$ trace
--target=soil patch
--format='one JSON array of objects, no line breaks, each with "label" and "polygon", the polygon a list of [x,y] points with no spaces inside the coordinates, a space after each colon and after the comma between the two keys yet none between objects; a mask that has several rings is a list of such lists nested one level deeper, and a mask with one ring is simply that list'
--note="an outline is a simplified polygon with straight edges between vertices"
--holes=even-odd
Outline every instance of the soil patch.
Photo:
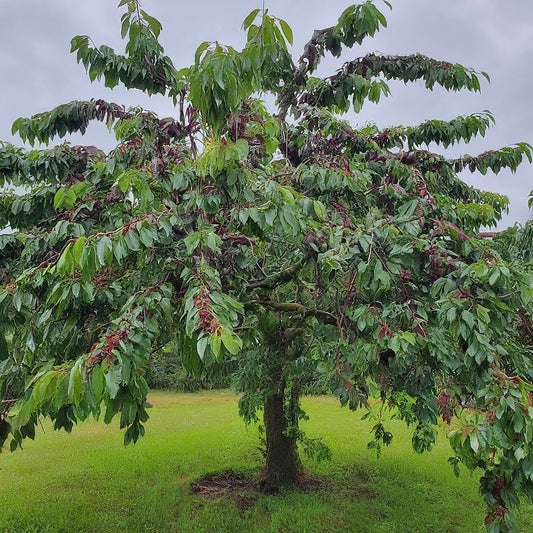
[{"label": "soil patch", "polygon": [[314,477],[308,476],[304,474],[299,474],[297,481],[297,488],[302,492],[307,493],[313,491],[327,490],[328,491],[332,489],[332,484],[331,480],[326,478]]},{"label": "soil patch", "polygon": [[191,492],[199,496],[209,498],[215,498],[237,494],[250,493],[259,493],[259,487],[258,482],[255,476],[235,472],[231,469],[226,471],[207,474],[196,480],[191,483]]},{"label": "soil patch", "polygon": [[[202,497],[211,498],[215,498],[233,495],[247,495],[260,493],[260,479],[256,473],[246,474],[242,473],[238,473],[232,470],[225,471],[207,474],[196,480],[191,483],[191,493]],[[302,492],[309,492],[315,490],[327,490],[331,489],[331,484],[330,480],[321,478],[308,476],[304,474],[300,474],[297,480],[296,489]]]},{"label": "soil patch", "polygon": [[238,473],[231,470],[207,474],[192,482],[190,486],[191,493],[197,496],[204,498],[213,499],[222,498],[233,502],[240,511],[242,515],[248,510],[253,508],[260,494],[257,475]]},{"label": "soil patch", "polygon": [[[233,501],[242,513],[254,507],[261,493],[260,488],[260,477],[257,472],[247,473],[241,473],[230,470],[219,472],[209,473],[193,481],[190,486],[191,493],[201,498],[214,499],[220,498]],[[360,472],[351,476],[350,484],[347,488],[353,500],[369,500],[375,497],[376,493],[366,485],[371,481],[364,473]],[[328,478],[311,477],[304,474],[299,474],[295,489],[305,493],[316,491],[332,491],[332,485]]]}]

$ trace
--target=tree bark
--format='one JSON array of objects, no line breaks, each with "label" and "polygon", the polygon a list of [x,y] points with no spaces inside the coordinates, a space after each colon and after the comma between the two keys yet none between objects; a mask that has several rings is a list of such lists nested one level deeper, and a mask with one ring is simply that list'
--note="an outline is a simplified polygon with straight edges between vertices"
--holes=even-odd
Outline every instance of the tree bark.
[{"label": "tree bark", "polygon": [[264,422],[266,437],[266,463],[260,485],[263,492],[271,493],[276,492],[283,486],[294,485],[301,468],[301,464],[298,454],[296,436],[287,434],[289,422],[284,400],[284,390],[270,395],[265,399],[264,410]]}]

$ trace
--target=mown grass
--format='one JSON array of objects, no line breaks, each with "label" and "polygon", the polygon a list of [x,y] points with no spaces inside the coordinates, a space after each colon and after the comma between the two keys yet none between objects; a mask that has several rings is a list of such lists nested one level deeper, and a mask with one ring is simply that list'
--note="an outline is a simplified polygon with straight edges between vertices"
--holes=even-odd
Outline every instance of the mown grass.
[{"label": "mown grass", "polygon": [[[237,414],[236,399],[230,392],[212,392],[192,395],[156,392],[151,395],[152,410],[146,437],[133,446],[123,448],[121,431],[114,425],[92,422],[81,424],[69,435],[48,430],[13,454],[5,453],[0,456],[0,531],[8,533],[31,532],[163,532],[186,533],[216,532],[373,533],[465,533],[481,531],[484,508],[477,491],[477,476],[464,475],[457,480],[446,462],[449,452],[448,444],[442,435],[433,453],[420,456],[411,451],[409,434],[399,422],[391,421],[389,425],[395,434],[393,442],[379,460],[366,447],[372,422],[360,421],[360,414],[341,409],[332,397],[306,398],[303,404],[311,419],[303,425],[310,436],[322,435],[333,452],[333,461],[318,463],[304,459],[307,474],[330,481],[305,493],[290,489],[277,495],[242,494],[240,504],[235,497],[208,499],[190,493],[190,482],[207,473],[229,469],[247,473],[256,473],[261,463],[256,428],[245,427]],[[524,505],[518,518],[524,532],[533,531],[533,506]]]}]

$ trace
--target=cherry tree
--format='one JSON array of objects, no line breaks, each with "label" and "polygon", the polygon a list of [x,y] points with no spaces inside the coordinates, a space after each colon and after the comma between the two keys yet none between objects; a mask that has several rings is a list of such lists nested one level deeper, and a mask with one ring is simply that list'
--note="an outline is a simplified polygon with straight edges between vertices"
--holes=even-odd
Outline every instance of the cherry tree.
[{"label": "cherry tree", "polygon": [[[147,415],[145,370],[153,354],[176,349],[189,372],[199,374],[215,362],[234,364],[240,411],[247,422],[263,417],[267,455],[261,482],[265,492],[296,482],[301,466],[300,449],[326,457],[329,449],[300,430],[300,395],[327,386],[349,409],[365,408],[375,420],[371,445],[378,453],[393,439],[382,413],[389,407],[412,428],[412,445],[419,454],[434,446],[438,418],[448,423],[453,466],[481,472],[480,487],[488,507],[487,528],[492,532],[517,530],[511,510],[523,495],[533,499],[532,274],[525,259],[509,252],[509,239],[483,235],[482,227],[494,225],[507,208],[507,197],[470,187],[459,178],[462,171],[515,170],[525,157],[531,162],[531,146],[522,143],[478,155],[452,158],[428,150],[429,144],[445,147],[484,134],[494,121],[490,112],[383,129],[369,123],[361,127],[343,120],[342,114],[389,95],[388,80],[419,81],[429,90],[438,85],[449,91],[478,91],[485,74],[418,54],[403,56],[371,54],[346,62],[331,76],[315,77],[320,59],[357,46],[387,25],[384,15],[371,0],[346,8],[334,26],[314,32],[298,60],[289,55],[293,32],[286,22],[256,8],[242,23],[248,38],[242,51],[214,42],[199,45],[192,66],[177,70],[159,42],[161,23],[142,10],[138,0],[121,0],[124,54],[79,35],[72,40],[72,50],[93,80],[168,96],[176,107],[175,117],[161,118],[146,110],[98,100],[72,102],[14,123],[12,131],[36,148],[28,150],[0,143],[0,225],[11,230],[0,236],[0,438],[15,450],[26,437],[34,438],[39,416],[50,417],[55,428],[68,430],[91,415],[108,423],[118,417],[126,445],[144,434]],[[71,132],[84,132],[91,121],[103,121],[116,136],[117,146],[107,154],[93,146],[47,145]],[[372,408],[368,401],[372,390],[379,398]],[[274,95],[275,105],[264,104],[267,95]]]}]

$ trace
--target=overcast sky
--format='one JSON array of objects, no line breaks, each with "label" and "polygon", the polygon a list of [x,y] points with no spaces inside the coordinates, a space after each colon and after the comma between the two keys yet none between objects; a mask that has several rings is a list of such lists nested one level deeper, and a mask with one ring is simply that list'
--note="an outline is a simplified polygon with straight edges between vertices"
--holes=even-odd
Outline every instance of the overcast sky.
[{"label": "overcast sky", "polygon": [[[521,141],[533,143],[533,108],[531,95],[533,82],[533,0],[390,0],[393,6],[392,12],[379,0],[375,4],[385,11],[389,25],[374,38],[344,54],[342,59],[324,62],[320,72],[326,74],[333,73],[342,62],[372,52],[403,55],[419,52],[435,58],[455,62],[490,74],[491,83],[482,83],[482,93],[448,93],[439,89],[428,93],[419,82],[409,85],[391,83],[392,96],[377,105],[369,104],[352,120],[360,125],[372,120],[382,127],[400,124],[413,125],[430,118],[448,119],[488,109],[494,113],[497,124],[486,136],[466,146],[457,146],[447,151],[449,155],[475,154]],[[107,44],[121,52],[119,0],[0,0],[0,96],[0,140],[21,143],[10,135],[11,125],[18,116],[28,116],[76,99],[102,98],[129,106],[140,105],[165,116],[173,115],[171,102],[160,96],[149,98],[137,91],[128,91],[117,88],[111,91],[98,82],[91,84],[83,68],[69,52],[71,37],[80,34],[88,34],[97,45]],[[251,10],[262,5],[261,0],[204,0],[196,1],[144,0],[141,7],[163,23],[162,43],[177,68],[191,65],[196,47],[202,42],[215,40],[238,48],[244,43],[244,35],[240,29],[242,21]],[[342,0],[265,0],[265,6],[274,15],[286,20],[294,30],[295,38],[293,53],[296,58],[314,30],[334,24],[343,10],[353,2]],[[533,166],[525,163],[516,174],[502,172],[497,176],[463,176],[471,183],[484,189],[507,194],[511,200],[511,210],[501,227],[528,219],[527,197],[533,186]],[[73,141],[111,149],[113,142],[103,124],[89,128],[85,141],[75,137]]]}]

